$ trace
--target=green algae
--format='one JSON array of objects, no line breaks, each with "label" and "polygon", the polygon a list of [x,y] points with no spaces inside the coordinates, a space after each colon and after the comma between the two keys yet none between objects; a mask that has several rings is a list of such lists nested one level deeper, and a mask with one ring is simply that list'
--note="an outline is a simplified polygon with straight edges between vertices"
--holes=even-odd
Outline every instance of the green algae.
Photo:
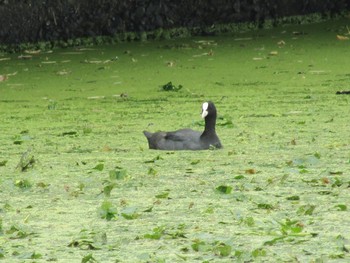
[{"label": "green algae", "polygon": [[[27,59],[5,54],[0,61],[0,75],[7,75],[7,79],[0,82],[0,116],[1,120],[0,167],[0,254],[6,262],[40,261],[79,262],[93,259],[99,262],[205,262],[284,261],[288,262],[349,261],[349,212],[347,205],[349,198],[349,97],[335,94],[338,90],[349,90],[349,42],[336,39],[350,20],[344,19],[315,25],[292,26],[217,37],[181,39],[155,42],[128,43],[84,49],[67,49],[33,55]],[[142,130],[173,130],[183,126],[201,130],[203,125],[199,115],[202,102],[210,99],[216,103],[219,116],[217,131],[225,149],[194,152],[160,152],[148,149]],[[34,162],[23,171],[16,169],[22,157],[29,150]],[[176,92],[160,91],[159,87],[170,82],[183,87]],[[226,187],[223,195],[217,190]],[[31,187],[20,187],[25,182]]]}]

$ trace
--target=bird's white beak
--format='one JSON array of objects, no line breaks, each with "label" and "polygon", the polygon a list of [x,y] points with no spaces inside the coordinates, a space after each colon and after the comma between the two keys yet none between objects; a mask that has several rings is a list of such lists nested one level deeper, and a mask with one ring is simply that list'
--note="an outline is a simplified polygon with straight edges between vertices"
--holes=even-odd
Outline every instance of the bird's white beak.
[{"label": "bird's white beak", "polygon": [[208,114],[208,111],[204,110],[203,110],[201,116],[203,117],[201,118],[205,118]]}]

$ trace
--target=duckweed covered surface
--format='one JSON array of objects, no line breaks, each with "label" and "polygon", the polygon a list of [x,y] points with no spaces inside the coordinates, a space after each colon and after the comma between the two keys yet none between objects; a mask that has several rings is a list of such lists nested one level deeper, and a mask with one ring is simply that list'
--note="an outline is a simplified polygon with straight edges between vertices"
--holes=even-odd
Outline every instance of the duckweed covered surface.
[{"label": "duckweed covered surface", "polygon": [[[350,21],[346,19],[315,25],[293,26],[229,36],[183,39],[158,42],[130,43],[90,48],[55,50],[51,53],[12,55],[3,54],[0,58],[0,128],[0,257],[5,262],[281,262],[348,262],[350,258],[350,182],[349,95],[335,95],[338,90],[350,90],[349,43],[346,26]],[[202,101],[215,101],[219,115],[217,131],[224,146],[223,150],[169,152],[149,150],[141,130],[173,130],[184,126],[201,130],[203,124],[199,114]],[[181,89],[164,91],[161,87],[170,82]]]}]

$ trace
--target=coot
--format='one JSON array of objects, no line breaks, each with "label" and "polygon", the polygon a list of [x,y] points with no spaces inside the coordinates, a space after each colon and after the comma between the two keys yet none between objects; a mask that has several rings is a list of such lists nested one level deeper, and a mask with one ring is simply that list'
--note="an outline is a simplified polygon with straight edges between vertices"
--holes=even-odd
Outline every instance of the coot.
[{"label": "coot", "polygon": [[162,132],[151,133],[147,131],[143,132],[147,139],[150,149],[169,150],[203,150],[208,149],[211,147],[222,148],[221,143],[216,133],[215,129],[217,113],[214,103],[209,101],[202,104],[202,118],[205,118],[205,128],[203,132],[195,131],[191,129],[181,129],[176,131],[168,132]]}]

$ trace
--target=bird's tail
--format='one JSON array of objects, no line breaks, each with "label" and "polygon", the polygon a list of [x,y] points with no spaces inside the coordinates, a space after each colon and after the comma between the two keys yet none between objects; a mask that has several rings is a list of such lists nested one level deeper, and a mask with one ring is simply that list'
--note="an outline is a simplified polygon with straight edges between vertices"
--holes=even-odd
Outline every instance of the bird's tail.
[{"label": "bird's tail", "polygon": [[145,138],[150,138],[152,135],[153,134],[147,131],[143,131],[143,134],[147,137]]}]

